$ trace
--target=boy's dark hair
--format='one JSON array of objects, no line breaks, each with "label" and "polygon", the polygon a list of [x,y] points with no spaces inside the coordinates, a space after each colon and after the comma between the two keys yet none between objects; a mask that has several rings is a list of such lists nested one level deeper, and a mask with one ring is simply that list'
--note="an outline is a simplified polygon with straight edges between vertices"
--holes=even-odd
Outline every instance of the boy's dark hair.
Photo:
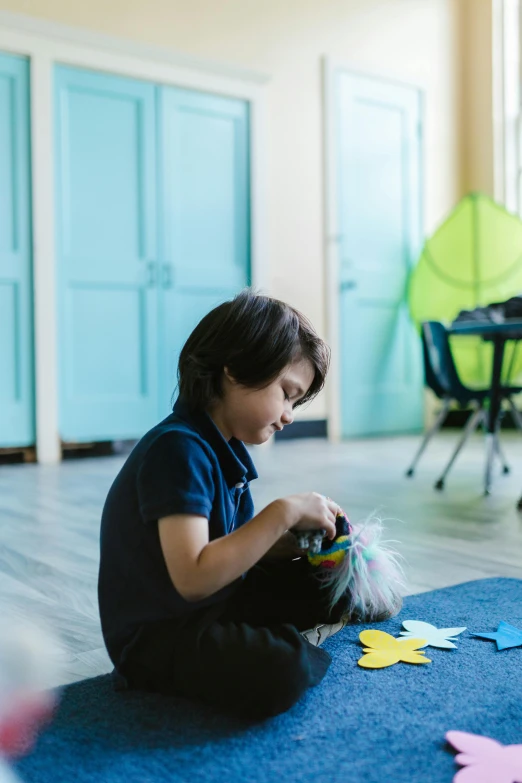
[{"label": "boy's dark hair", "polygon": [[222,379],[225,366],[233,378],[244,386],[261,389],[276,379],[286,366],[301,359],[309,360],[314,370],[314,378],[310,387],[296,405],[301,405],[313,399],[323,387],[329,365],[330,349],[316,333],[308,319],[295,309],[282,301],[258,294],[247,288],[240,292],[235,298],[216,307],[203,318],[192,332],[181,351],[178,367],[178,380],[179,396],[194,409],[203,410],[222,395]]}]

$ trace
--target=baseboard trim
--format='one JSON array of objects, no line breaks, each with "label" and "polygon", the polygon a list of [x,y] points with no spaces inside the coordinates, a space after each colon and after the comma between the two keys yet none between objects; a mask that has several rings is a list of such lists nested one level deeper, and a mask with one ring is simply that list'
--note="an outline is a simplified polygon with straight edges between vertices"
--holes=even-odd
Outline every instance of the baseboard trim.
[{"label": "baseboard trim", "polygon": [[[473,411],[469,409],[462,410],[458,409],[450,410],[442,426],[443,429],[450,428],[462,428],[470,417]],[[501,429],[504,430],[517,429],[510,409],[502,411]]]},{"label": "baseboard trim", "polygon": [[291,425],[287,425],[282,431],[275,433],[275,441],[304,438],[327,438],[327,419],[318,419],[316,420],[306,420],[294,421]]}]

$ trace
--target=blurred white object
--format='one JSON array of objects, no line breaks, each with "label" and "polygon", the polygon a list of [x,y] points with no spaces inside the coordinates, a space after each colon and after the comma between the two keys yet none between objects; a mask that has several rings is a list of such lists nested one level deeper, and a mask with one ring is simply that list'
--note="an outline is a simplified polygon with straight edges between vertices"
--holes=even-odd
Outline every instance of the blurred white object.
[{"label": "blurred white object", "polygon": [[14,774],[2,760],[0,760],[0,783],[21,783],[19,778],[14,776]]},{"label": "blurred white object", "polygon": [[0,716],[2,711],[2,702],[5,695],[21,690],[42,690],[47,688],[55,673],[59,656],[59,646],[57,640],[39,624],[6,619],[0,620]]},{"label": "blurred white object", "polygon": [[36,623],[22,622],[17,619],[4,617],[0,622],[0,783],[12,783],[17,779],[1,759],[19,756],[26,753],[32,748],[40,728],[52,718],[56,702],[56,694],[48,689],[48,683],[55,680],[61,652],[60,645],[52,634]]},{"label": "blurred white object", "polygon": [[4,697],[23,689],[31,691],[46,689],[55,676],[60,653],[60,646],[54,636],[37,623],[4,618],[0,622],[0,716],[2,712],[2,704]]}]

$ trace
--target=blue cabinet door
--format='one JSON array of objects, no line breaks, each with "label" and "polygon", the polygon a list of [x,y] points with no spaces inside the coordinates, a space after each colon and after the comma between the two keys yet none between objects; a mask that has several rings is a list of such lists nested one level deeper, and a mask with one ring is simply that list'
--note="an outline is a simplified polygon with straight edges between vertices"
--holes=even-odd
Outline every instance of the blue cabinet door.
[{"label": "blue cabinet door", "polygon": [[158,339],[157,330],[158,308],[156,225],[156,87],[138,81],[58,66],[55,73],[56,99],[56,133],[59,296],[60,432],[63,441],[107,440],[138,437],[157,421],[158,412]]},{"label": "blue cabinet door", "polygon": [[25,58],[0,54],[0,190],[0,447],[32,445],[35,439],[33,326],[30,195],[29,83],[29,64]]},{"label": "blue cabinet door", "polygon": [[175,88],[163,88],[159,91],[160,109],[161,192],[160,223],[161,284],[163,293],[161,300],[162,363],[160,389],[160,409],[167,413],[176,383],[176,370],[180,349],[197,322],[214,306],[231,297],[250,282],[249,112],[247,102]]},{"label": "blue cabinet door", "polygon": [[421,246],[420,95],[417,89],[355,75],[339,69],[335,76],[336,166],[338,217],[340,244],[339,294],[341,362],[341,423],[343,436],[352,436],[416,431],[422,427],[423,403],[420,340],[408,316],[406,292],[408,276]]}]

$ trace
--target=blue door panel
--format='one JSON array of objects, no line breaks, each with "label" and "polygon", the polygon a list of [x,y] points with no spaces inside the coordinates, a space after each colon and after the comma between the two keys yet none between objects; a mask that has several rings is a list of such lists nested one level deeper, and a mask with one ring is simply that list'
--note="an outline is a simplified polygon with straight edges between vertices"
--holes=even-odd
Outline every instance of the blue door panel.
[{"label": "blue door panel", "polygon": [[[71,351],[67,393],[79,401],[99,398],[100,403],[107,394],[106,379],[111,378],[110,394],[129,404],[148,393],[148,380],[146,352],[141,350],[142,339],[147,330],[147,310],[146,293],[134,288],[111,290],[83,286],[76,288],[72,286],[67,302],[67,319],[74,329],[69,338],[76,351]],[[107,339],[110,334],[111,351],[100,351],[100,347]],[[117,356],[117,373],[113,370],[114,356]]]},{"label": "blue door panel", "polygon": [[60,325],[59,336],[60,374],[60,434],[64,441],[107,440],[138,437],[157,420],[158,310],[156,225],[156,101],[155,86],[133,80],[61,67],[56,68],[57,180]]},{"label": "blue door panel", "polygon": [[161,171],[161,280],[164,294],[161,299],[161,326],[165,357],[161,368],[160,399],[161,411],[167,411],[176,382],[176,367],[181,347],[196,324],[208,311],[221,302],[232,297],[250,282],[249,112],[247,102],[181,89],[164,87],[159,92]]},{"label": "blue door panel", "polygon": [[169,410],[180,348],[194,325],[211,307],[232,296],[250,281],[248,106],[245,102],[61,67],[56,72],[57,124],[60,280],[61,435],[64,440],[79,441],[137,437]]},{"label": "blue door panel", "polygon": [[351,436],[416,431],[422,426],[423,411],[420,342],[408,316],[406,299],[407,279],[421,244],[420,134],[421,110],[419,92],[415,89],[339,71],[336,78],[338,217],[341,238],[339,279],[340,292],[342,435]]},{"label": "blue door panel", "polygon": [[0,188],[0,447],[33,445],[35,441],[33,320],[31,227],[29,84],[29,63],[25,58],[0,54]]}]

